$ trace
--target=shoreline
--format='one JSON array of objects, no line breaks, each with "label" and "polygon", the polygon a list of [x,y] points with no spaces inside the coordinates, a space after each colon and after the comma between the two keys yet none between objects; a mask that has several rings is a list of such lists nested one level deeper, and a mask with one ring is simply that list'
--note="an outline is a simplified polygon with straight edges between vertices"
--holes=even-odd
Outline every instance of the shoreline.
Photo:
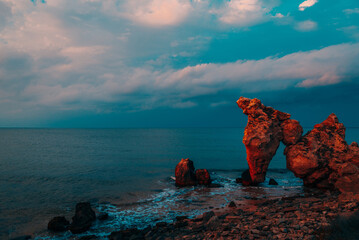
[{"label": "shoreline", "polygon": [[[255,196],[243,196],[239,198],[231,195],[228,199],[232,201],[226,206],[222,207],[214,207],[200,215],[194,217],[177,215],[173,222],[157,222],[155,226],[147,225],[147,227],[138,229],[136,228],[126,229],[118,231],[114,228],[111,232],[93,235],[92,231],[85,232],[81,234],[59,235],[52,233],[45,239],[74,239],[84,240],[107,239],[115,240],[124,239],[327,239],[323,235],[330,226],[334,220],[340,216],[350,216],[355,212],[359,213],[359,196],[339,194],[339,192],[327,191],[311,188],[304,188],[302,193],[284,195],[268,196],[264,194]],[[100,226],[110,220],[110,218],[100,220],[100,216],[107,212],[97,212],[97,223],[90,229],[95,230]],[[13,239],[32,239],[22,235],[22,237]],[[244,188],[236,190],[240,193]],[[34,236],[35,240],[40,236]],[[260,191],[260,187],[256,187]]]},{"label": "shoreline", "polygon": [[[345,217],[353,215],[359,208],[359,201],[350,195],[345,195],[335,192],[323,191],[315,189],[306,189],[304,195],[299,195],[290,197],[266,198],[254,198],[246,200],[233,200],[227,207],[217,208],[191,219],[186,216],[180,216],[172,223],[161,222],[152,227],[141,230],[135,229],[130,229],[114,232],[109,236],[109,240],[130,239],[326,239],[328,233],[332,223],[339,217]],[[89,237],[85,239],[98,239]]]}]

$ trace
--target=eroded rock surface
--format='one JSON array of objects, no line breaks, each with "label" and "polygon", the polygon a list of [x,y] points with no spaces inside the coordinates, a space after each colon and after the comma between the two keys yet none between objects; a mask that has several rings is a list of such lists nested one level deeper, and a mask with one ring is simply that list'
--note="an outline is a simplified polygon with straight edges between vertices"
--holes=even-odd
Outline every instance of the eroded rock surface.
[{"label": "eroded rock surface", "polygon": [[358,144],[354,142],[349,146],[345,140],[345,126],[340,122],[335,114],[331,114],[326,120],[319,124],[315,125],[313,129],[299,139],[298,143],[287,146],[285,150],[285,154],[287,158],[287,168],[294,172],[295,175],[303,179],[305,185],[323,188],[335,188],[343,192],[359,192],[359,151]]},{"label": "eroded rock surface", "polygon": [[283,139],[283,132],[282,128],[284,125],[286,136],[286,142],[293,144],[301,135],[301,128],[298,122],[294,120],[290,120],[290,114],[284,113],[262,104],[260,100],[256,99],[251,99],[240,97],[237,102],[238,106],[242,109],[244,114],[248,115],[248,122],[244,133],[243,142],[246,148],[247,158],[251,179],[254,184],[264,182],[266,173],[270,162],[277,150],[280,143]]},{"label": "eroded rock surface", "polygon": [[175,171],[176,185],[180,187],[196,185],[196,177],[194,165],[192,160],[188,159],[182,159],[177,165],[175,169]]},{"label": "eroded rock surface", "polygon": [[285,145],[291,145],[297,143],[303,133],[303,129],[302,127],[297,120],[291,119],[287,119],[281,123],[281,126],[283,134],[283,138],[282,140]]}]

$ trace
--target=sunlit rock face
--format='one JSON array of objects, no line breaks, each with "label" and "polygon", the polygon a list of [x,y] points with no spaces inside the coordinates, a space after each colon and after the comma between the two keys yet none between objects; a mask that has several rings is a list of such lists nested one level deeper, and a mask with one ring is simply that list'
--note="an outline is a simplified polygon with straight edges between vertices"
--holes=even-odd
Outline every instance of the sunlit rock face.
[{"label": "sunlit rock face", "polygon": [[287,168],[294,172],[295,175],[303,179],[305,185],[323,188],[335,188],[343,192],[359,192],[359,149],[357,143],[347,144],[345,140],[345,126],[340,122],[335,114],[331,114],[326,120],[319,124],[315,125],[313,129],[299,139],[298,143],[287,146],[285,150],[285,154],[287,159]]},{"label": "sunlit rock face", "polygon": [[283,134],[283,140],[282,140],[285,145],[291,145],[297,143],[303,133],[303,129],[297,120],[291,119],[287,119],[281,123],[281,126]]},{"label": "sunlit rock face", "polygon": [[[244,114],[248,115],[248,122],[244,133],[243,142],[246,148],[247,160],[250,174],[253,184],[264,182],[266,173],[270,162],[277,150],[281,140],[283,140],[283,133],[281,124],[290,118],[290,114],[284,113],[262,104],[260,100],[256,99],[251,99],[240,97],[237,102],[238,106],[242,109]],[[292,138],[296,139],[297,137],[289,136],[292,131],[287,131],[287,137],[288,141],[293,142]]]},{"label": "sunlit rock face", "polygon": [[197,185],[196,184],[196,177],[194,165],[192,160],[188,159],[182,159],[177,165],[175,169],[176,185],[180,187]]}]

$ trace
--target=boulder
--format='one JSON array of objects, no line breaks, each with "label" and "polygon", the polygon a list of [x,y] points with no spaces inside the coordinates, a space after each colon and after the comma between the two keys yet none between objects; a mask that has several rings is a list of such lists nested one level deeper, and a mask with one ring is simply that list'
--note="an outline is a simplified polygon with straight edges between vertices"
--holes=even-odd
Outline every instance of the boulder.
[{"label": "boulder", "polygon": [[287,119],[281,123],[281,127],[283,132],[283,140],[282,140],[285,145],[289,145],[297,143],[303,133],[303,129],[302,127],[297,120],[291,119]]},{"label": "boulder", "polygon": [[[290,118],[290,114],[285,113],[263,105],[259,99],[251,99],[240,97],[237,102],[238,105],[248,117],[248,121],[244,133],[243,142],[246,148],[247,158],[251,179],[254,184],[264,182],[266,173],[270,162],[277,150],[281,140],[283,140],[283,133],[281,124]],[[292,137],[287,136],[290,140]],[[287,132],[290,133],[289,129]]]},{"label": "boulder", "polygon": [[196,180],[198,184],[203,185],[207,185],[211,184],[211,180],[210,175],[207,169],[197,169],[195,173]]},{"label": "boulder", "polygon": [[59,232],[66,231],[70,223],[69,222],[64,216],[57,216],[50,220],[48,224],[48,230],[55,232]]},{"label": "boulder", "polygon": [[194,165],[192,160],[188,159],[182,159],[177,165],[175,169],[176,185],[180,187],[197,185],[196,184],[196,177]]},{"label": "boulder", "polygon": [[270,177],[269,184],[270,185],[278,185],[278,183],[275,179],[271,178]]},{"label": "boulder", "polygon": [[81,233],[86,231],[91,227],[92,223],[96,220],[96,216],[95,213],[91,207],[91,204],[88,202],[81,202],[76,205],[75,215],[72,219],[72,223],[70,224],[69,228],[72,233]]},{"label": "boulder", "polygon": [[335,114],[330,114],[326,120],[319,124],[315,125],[313,129],[299,139],[297,143],[286,146],[285,153],[287,160],[287,168],[291,170],[296,176],[302,178],[305,185],[320,188],[334,188],[344,192],[359,192],[359,149],[356,143],[348,145],[345,140],[345,126],[340,122]]},{"label": "boulder", "polygon": [[215,216],[215,213],[213,211],[209,211],[204,213],[203,212],[202,218],[203,216],[203,222],[207,222],[208,221],[214,216]]}]

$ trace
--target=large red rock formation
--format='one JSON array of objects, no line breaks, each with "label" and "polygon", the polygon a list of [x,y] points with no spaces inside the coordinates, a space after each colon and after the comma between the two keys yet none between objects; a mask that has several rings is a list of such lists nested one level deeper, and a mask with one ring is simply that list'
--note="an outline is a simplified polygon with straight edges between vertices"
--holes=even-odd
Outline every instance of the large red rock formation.
[{"label": "large red rock formation", "polygon": [[285,144],[293,144],[298,140],[302,133],[302,129],[297,121],[293,120],[290,120],[290,114],[284,113],[262,104],[260,100],[256,99],[251,99],[240,97],[237,102],[238,106],[242,109],[244,114],[248,115],[248,122],[244,132],[243,143],[245,144],[250,174],[253,184],[264,182],[267,169],[272,158],[275,154],[277,150],[281,140],[283,140],[283,127],[285,134]]},{"label": "large red rock formation", "polygon": [[295,175],[303,179],[305,185],[323,188],[335,188],[343,192],[359,192],[359,151],[358,144],[354,142],[349,146],[345,140],[345,126],[340,122],[335,114],[331,114],[327,119],[320,124],[315,125],[313,129],[306,134],[295,144],[290,145],[286,147],[285,152],[287,159],[287,168],[294,172]]},{"label": "large red rock formation", "polygon": [[175,169],[175,171],[176,185],[180,187],[197,185],[196,184],[196,177],[194,165],[192,160],[188,159],[182,159],[177,165]]}]

